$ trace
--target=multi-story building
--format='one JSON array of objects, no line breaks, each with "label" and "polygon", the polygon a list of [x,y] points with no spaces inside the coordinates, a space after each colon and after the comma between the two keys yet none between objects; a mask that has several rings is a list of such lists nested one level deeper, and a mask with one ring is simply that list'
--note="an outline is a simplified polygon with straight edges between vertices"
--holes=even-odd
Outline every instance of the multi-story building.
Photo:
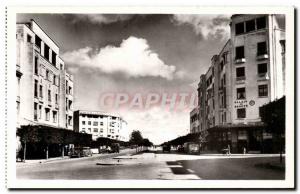
[{"label": "multi-story building", "polygon": [[119,115],[108,113],[97,111],[90,111],[78,110],[74,112],[74,128],[75,132],[87,133],[92,135],[92,139],[95,140],[100,137],[104,137],[117,140],[124,141],[129,141],[129,134],[127,126],[127,122],[121,117]]},{"label": "multi-story building", "polygon": [[259,107],[284,95],[285,79],[285,32],[279,26],[275,15],[233,15],[231,18],[231,37],[224,46],[219,54],[212,57],[211,64],[206,74],[201,75],[198,90],[199,119],[200,131],[207,130],[210,135],[210,149],[220,149],[230,145],[233,152],[240,152],[245,149],[253,151],[260,151],[263,144],[267,144],[272,137],[264,131],[264,127],[259,115]]},{"label": "multi-story building", "polygon": [[63,60],[59,56],[59,48],[55,42],[45,33],[35,21],[32,20],[27,23],[17,23],[16,41],[17,59],[16,63],[17,91],[17,127],[19,128],[23,125],[44,125],[72,130],[73,105],[73,79],[71,75],[66,72]]}]

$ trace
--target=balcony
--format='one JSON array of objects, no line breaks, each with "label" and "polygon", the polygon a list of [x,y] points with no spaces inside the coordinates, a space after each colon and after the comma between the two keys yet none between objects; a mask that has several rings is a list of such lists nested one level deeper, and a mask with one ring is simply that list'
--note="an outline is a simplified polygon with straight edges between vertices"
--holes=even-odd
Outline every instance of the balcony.
[{"label": "balcony", "polygon": [[246,61],[246,59],[244,58],[237,58],[239,59],[235,59],[235,63],[238,64],[245,63]]},{"label": "balcony", "polygon": [[261,60],[268,59],[269,55],[268,57],[268,54],[257,54],[257,60]]},{"label": "balcony", "polygon": [[256,76],[258,76],[258,80],[269,80],[269,76],[268,73],[260,73]]},{"label": "balcony", "polygon": [[51,107],[52,107],[52,105],[51,101],[48,101],[48,106]]},{"label": "balcony", "polygon": [[245,76],[240,76],[242,77],[236,77],[236,81],[238,82],[243,81],[246,79]]},{"label": "balcony", "polygon": [[16,101],[16,102],[20,102],[20,96],[17,96]]}]

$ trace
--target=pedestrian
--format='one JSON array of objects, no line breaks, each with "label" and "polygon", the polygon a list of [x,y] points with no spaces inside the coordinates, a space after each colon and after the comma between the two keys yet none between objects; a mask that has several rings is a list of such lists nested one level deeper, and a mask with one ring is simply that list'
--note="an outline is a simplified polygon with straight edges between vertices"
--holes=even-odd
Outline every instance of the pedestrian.
[{"label": "pedestrian", "polygon": [[246,153],[246,148],[244,146],[243,151],[244,156]]},{"label": "pedestrian", "polygon": [[228,152],[229,156],[231,153],[230,149],[230,145],[228,143]]}]

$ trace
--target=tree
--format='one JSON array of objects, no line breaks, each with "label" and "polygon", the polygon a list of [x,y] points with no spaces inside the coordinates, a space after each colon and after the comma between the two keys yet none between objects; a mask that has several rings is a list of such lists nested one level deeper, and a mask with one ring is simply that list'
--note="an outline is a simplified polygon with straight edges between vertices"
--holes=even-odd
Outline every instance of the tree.
[{"label": "tree", "polygon": [[129,141],[131,145],[141,145],[143,142],[143,138],[140,131],[138,130],[134,130],[131,134],[130,141]]},{"label": "tree", "polygon": [[142,145],[146,147],[150,147],[154,145],[153,144],[148,138],[145,138],[144,140],[143,138]]},{"label": "tree", "polygon": [[279,142],[280,150],[280,163],[282,163],[282,162],[283,143],[282,139],[285,133],[285,97],[283,97],[275,101],[269,103],[261,107],[260,108],[260,115],[262,120],[266,125],[266,131],[273,134],[273,136],[278,138]]}]

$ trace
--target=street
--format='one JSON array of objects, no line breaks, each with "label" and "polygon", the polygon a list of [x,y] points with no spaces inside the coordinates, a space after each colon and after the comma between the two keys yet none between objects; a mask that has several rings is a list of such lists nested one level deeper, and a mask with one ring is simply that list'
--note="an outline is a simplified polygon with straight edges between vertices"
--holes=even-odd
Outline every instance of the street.
[{"label": "street", "polygon": [[283,169],[275,169],[260,167],[259,164],[266,163],[275,163],[279,160],[277,155],[220,155],[216,154],[212,155],[189,155],[174,153],[164,153],[157,151],[135,154],[135,150],[119,153],[121,154],[99,155],[85,158],[61,160],[57,161],[50,161],[45,163],[27,164],[17,164],[17,178],[22,179],[75,179],[79,180],[116,179],[122,180],[129,179],[142,179],[151,180],[155,179],[180,180],[206,179],[211,180],[273,180],[284,179],[285,173]]}]

